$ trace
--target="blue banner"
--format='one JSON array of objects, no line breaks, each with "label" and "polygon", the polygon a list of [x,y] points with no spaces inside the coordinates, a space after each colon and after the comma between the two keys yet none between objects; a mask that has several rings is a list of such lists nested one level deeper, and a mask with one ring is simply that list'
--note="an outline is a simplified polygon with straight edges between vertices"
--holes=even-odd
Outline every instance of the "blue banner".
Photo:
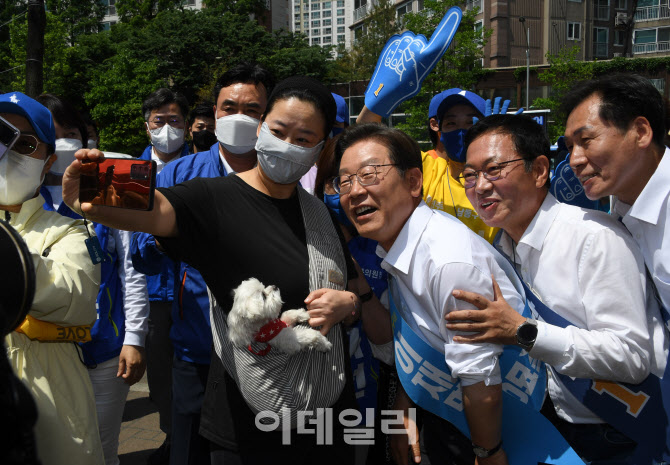
[{"label": "blue banner", "polygon": [[[557,373],[558,377],[569,391],[581,402],[594,413],[615,428],[638,443],[630,464],[648,465],[656,461],[670,461],[670,430],[668,418],[670,407],[670,371],[667,364],[664,375],[661,380],[652,373],[641,383],[637,385],[592,379],[574,378]],[[574,325],[546,306],[523,282],[527,297],[543,320],[549,324],[563,328]]]},{"label": "blue banner", "polygon": [[[504,393],[502,435],[504,447],[510,464],[583,464],[583,462],[549,421],[539,412],[544,398],[546,383],[546,370],[543,363],[530,357],[527,352],[516,346],[506,346],[500,358],[501,371],[503,380],[502,387]],[[450,422],[466,435],[470,436],[463,408],[460,381],[452,376],[443,354],[435,349],[418,336],[402,316],[403,312],[409,315],[409,311],[392,278],[390,278],[389,299],[394,339],[397,372],[404,389],[414,403]],[[530,317],[530,312],[527,306],[524,310]]]}]

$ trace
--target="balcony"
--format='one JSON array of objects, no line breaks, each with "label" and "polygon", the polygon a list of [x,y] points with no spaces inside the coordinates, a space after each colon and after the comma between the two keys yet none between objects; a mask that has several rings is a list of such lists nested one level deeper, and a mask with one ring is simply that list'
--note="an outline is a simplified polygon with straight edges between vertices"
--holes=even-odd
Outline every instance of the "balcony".
[{"label": "balcony", "polygon": [[602,5],[594,4],[593,7],[593,16],[595,20],[604,20],[606,21],[610,19],[610,7],[607,5]]},{"label": "balcony", "polygon": [[670,18],[670,9],[666,3],[662,5],[657,5],[645,7],[640,7],[636,8],[634,18],[636,22],[652,21],[662,19],[666,19]]},{"label": "balcony", "polygon": [[657,42],[637,44],[633,44],[633,54],[644,54],[651,53],[666,52],[670,51],[670,42],[665,41],[663,42]]}]

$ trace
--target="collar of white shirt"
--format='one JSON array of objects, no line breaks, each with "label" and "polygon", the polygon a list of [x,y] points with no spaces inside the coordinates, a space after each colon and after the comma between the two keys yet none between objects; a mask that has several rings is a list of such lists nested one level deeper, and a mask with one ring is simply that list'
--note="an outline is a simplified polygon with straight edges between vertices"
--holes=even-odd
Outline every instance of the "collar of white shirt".
[{"label": "collar of white shirt", "polygon": [[[670,193],[670,149],[666,147],[665,152],[661,161],[656,170],[633,205],[628,210],[625,216],[630,216],[639,220],[655,225],[657,224],[665,201]],[[627,205],[617,199],[614,210],[622,213],[626,211]],[[624,223],[627,223],[624,216]]]},{"label": "collar of white shirt", "polygon": [[[542,250],[543,245],[551,227],[560,209],[560,204],[552,194],[548,193],[533,219],[522,235],[519,244],[523,244],[539,251]],[[499,246],[504,254],[509,257],[513,257],[514,251],[514,245],[510,236],[505,232],[499,242]]]},{"label": "collar of white shirt", "polygon": [[385,260],[383,261],[397,270],[405,274],[409,271],[411,261],[423,232],[432,216],[435,212],[422,200],[407,220],[393,244],[388,253],[378,244],[376,254]]}]

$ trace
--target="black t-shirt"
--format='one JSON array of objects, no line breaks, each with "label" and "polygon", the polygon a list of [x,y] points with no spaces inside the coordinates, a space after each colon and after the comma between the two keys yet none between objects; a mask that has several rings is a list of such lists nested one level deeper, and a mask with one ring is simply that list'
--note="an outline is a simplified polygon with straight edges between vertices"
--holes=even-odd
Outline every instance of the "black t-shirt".
[{"label": "black t-shirt", "polygon": [[[200,272],[222,309],[226,312],[232,307],[232,291],[244,280],[254,277],[266,285],[276,285],[280,290],[285,309],[304,308],[304,300],[309,293],[309,261],[304,223],[298,195],[285,199],[277,199],[263,194],[234,175],[223,178],[197,178],[168,189],[160,189],[175,210],[179,234],[177,238],[158,238],[170,257],[190,264]],[[208,438],[229,449],[238,449],[239,441],[245,441],[261,433],[254,425],[254,414],[246,405],[233,380],[227,374],[214,352],[202,412],[201,425]],[[349,280],[357,275],[348,251],[345,255]],[[343,249],[347,250],[344,240],[336,226]],[[341,398],[346,397],[351,387],[347,385]]]}]

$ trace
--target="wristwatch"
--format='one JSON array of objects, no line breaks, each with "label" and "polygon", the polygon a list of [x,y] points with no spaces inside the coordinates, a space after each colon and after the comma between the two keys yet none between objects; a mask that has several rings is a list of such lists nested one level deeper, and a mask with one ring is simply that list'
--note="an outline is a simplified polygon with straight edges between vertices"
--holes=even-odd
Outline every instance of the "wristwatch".
[{"label": "wristwatch", "polygon": [[516,344],[518,345],[527,351],[531,350],[535,342],[538,333],[537,322],[536,320],[530,318],[526,318],[526,321],[521,324],[517,329],[516,334]]},{"label": "wristwatch", "polygon": [[490,457],[500,450],[502,446],[502,439],[498,444],[498,445],[491,449],[487,449],[472,443],[473,451],[475,455],[479,458],[486,458]]}]

